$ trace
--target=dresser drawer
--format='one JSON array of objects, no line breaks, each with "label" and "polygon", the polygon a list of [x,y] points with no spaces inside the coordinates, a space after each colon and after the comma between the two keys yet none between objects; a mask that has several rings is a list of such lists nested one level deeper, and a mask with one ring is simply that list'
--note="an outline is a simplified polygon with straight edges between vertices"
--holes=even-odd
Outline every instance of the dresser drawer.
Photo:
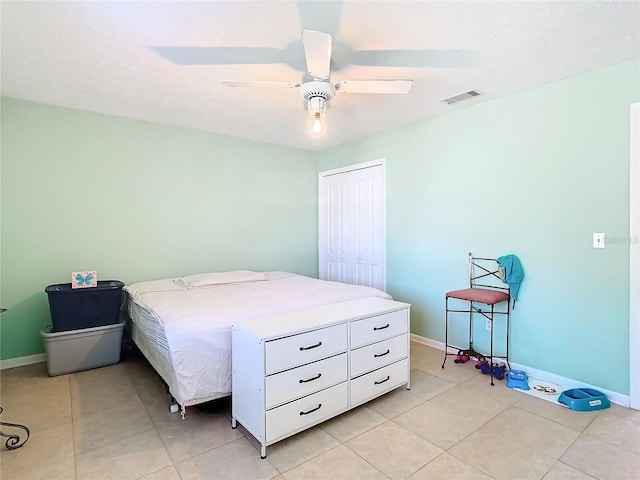
[{"label": "dresser drawer", "polygon": [[332,357],[269,376],[265,379],[266,387],[266,405],[267,409],[294,399],[301,397],[347,380],[347,352]]},{"label": "dresser drawer", "polygon": [[397,362],[354,379],[350,381],[351,389],[351,407],[360,403],[371,399],[408,382],[408,358]]},{"label": "dresser drawer", "polygon": [[395,362],[408,356],[408,341],[407,334],[403,334],[398,336],[370,345],[351,351],[351,376],[352,378]]},{"label": "dresser drawer", "polygon": [[271,442],[294,431],[316,424],[334,416],[347,408],[348,404],[348,382],[340,384],[295,401],[270,410],[266,411],[266,443]]},{"label": "dresser drawer", "polygon": [[347,324],[342,324],[266,342],[265,348],[266,352],[265,366],[266,374],[270,374],[324,358],[347,350]]},{"label": "dresser drawer", "polygon": [[362,346],[399,335],[399,334],[408,332],[408,310],[400,310],[352,322],[350,328],[352,349]]}]

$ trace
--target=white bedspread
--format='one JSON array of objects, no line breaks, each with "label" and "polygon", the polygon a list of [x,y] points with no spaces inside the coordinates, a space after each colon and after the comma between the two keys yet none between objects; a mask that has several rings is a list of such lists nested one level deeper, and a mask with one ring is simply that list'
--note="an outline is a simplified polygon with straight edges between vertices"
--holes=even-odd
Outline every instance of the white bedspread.
[{"label": "white bedspread", "polygon": [[231,326],[235,321],[265,316],[367,297],[392,298],[383,291],[373,288],[320,280],[284,272],[265,272],[266,280],[253,281],[194,288],[186,288],[174,279],[169,279],[137,283],[124,287],[132,300],[153,315],[164,329],[175,376],[175,385],[169,385],[176,400],[182,405],[192,405],[207,398],[231,393]]}]

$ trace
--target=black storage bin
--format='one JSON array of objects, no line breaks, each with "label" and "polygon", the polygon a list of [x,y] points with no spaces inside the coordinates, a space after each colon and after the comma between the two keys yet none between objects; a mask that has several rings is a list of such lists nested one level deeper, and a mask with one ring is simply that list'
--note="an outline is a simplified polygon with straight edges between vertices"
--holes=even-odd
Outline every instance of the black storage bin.
[{"label": "black storage bin", "polygon": [[48,295],[52,324],[52,333],[72,330],[83,329],[113,324],[117,324],[119,320],[122,297],[123,282],[114,280],[98,281],[96,287],[81,288],[73,289],[71,283],[51,285],[46,287],[45,291]]}]

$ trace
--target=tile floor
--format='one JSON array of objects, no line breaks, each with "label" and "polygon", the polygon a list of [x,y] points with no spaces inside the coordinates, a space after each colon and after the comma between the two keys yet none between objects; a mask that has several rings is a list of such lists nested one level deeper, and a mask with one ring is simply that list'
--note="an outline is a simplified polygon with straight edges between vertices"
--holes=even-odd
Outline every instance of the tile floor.
[{"label": "tile floor", "polygon": [[491,388],[488,377],[479,373],[470,362],[459,366],[448,360],[446,368],[441,370],[442,352],[419,344],[412,344],[412,390],[402,388],[311,429],[267,448],[267,460],[260,459],[258,444],[243,428],[230,429],[230,399],[224,399],[188,409],[185,421],[168,411],[168,397],[154,372],[138,354],[128,354],[119,365],[55,377],[47,377],[45,363],[1,371],[0,403],[5,410],[0,419],[28,425],[33,433],[25,446],[13,451],[0,450],[0,478],[5,479],[46,480],[71,479],[157,480],[194,479],[468,479],[640,479],[640,412],[616,406],[596,412],[576,412],[505,387],[504,381]]}]

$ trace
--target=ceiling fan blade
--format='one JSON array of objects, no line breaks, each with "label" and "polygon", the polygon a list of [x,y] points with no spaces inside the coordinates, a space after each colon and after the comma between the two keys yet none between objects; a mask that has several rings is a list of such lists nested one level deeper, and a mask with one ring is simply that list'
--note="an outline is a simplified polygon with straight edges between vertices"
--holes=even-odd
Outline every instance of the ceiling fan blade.
[{"label": "ceiling fan blade", "polygon": [[387,94],[406,94],[411,90],[413,82],[412,80],[347,80],[345,81],[341,81],[336,84],[336,90],[346,93],[364,93]]},{"label": "ceiling fan blade", "polygon": [[367,66],[411,67],[433,67],[456,68],[468,68],[477,65],[478,61],[478,53],[473,50],[456,49],[444,50],[428,50],[370,50],[353,52],[351,60],[353,64]]},{"label": "ceiling fan blade", "polygon": [[303,30],[302,35],[308,72],[312,77],[320,79],[325,79],[329,78],[331,56],[332,38],[329,34],[321,32],[309,30]]},{"label": "ceiling fan blade", "polygon": [[290,82],[266,81],[222,81],[223,84],[229,87],[256,87],[279,88],[283,87],[292,88],[297,88],[302,84]]},{"label": "ceiling fan blade", "polygon": [[248,47],[184,47],[161,46],[151,48],[159,55],[175,64],[184,65],[260,64],[269,64],[282,63],[285,55],[282,50],[274,48]]}]

